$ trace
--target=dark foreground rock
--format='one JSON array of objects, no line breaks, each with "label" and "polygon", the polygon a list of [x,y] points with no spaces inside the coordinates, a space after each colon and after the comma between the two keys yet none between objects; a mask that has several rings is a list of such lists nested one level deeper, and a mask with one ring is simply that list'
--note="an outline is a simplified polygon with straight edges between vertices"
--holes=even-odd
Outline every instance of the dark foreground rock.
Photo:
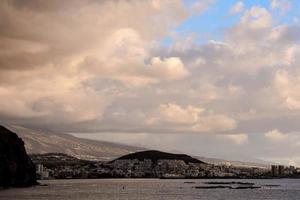
[{"label": "dark foreground rock", "polygon": [[31,186],[37,184],[35,167],[33,163],[25,151],[24,142],[18,137],[16,133],[14,133],[2,126],[0,126],[0,187],[4,188],[9,187],[26,187]]}]

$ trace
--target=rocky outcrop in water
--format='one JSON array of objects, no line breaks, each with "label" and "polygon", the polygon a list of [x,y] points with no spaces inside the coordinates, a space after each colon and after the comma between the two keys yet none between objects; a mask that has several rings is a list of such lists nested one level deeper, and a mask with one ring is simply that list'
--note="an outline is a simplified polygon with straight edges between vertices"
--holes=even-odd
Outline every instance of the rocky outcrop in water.
[{"label": "rocky outcrop in water", "polygon": [[18,137],[16,133],[14,133],[2,126],[0,126],[0,187],[24,187],[31,186],[37,184],[36,177],[36,173],[35,166],[27,154],[25,150],[24,144],[23,140]]}]

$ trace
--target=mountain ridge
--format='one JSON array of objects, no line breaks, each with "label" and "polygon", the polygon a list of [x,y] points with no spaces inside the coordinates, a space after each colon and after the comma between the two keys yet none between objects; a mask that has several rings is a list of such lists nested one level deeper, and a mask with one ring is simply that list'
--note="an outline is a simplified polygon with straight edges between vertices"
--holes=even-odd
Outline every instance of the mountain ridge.
[{"label": "mountain ridge", "polygon": [[100,141],[78,138],[74,136],[67,134],[61,134],[50,132],[46,132],[31,129],[20,126],[14,125],[4,125],[9,129],[15,132],[24,140],[26,149],[29,154],[59,153],[64,153],[75,157],[80,159],[105,161],[114,159],[123,155],[134,152],[138,151],[145,150],[144,148],[136,147],[108,142]]},{"label": "mountain ridge", "polygon": [[[87,160],[104,161],[108,161],[113,160],[127,154],[133,153],[135,152],[149,150],[150,148],[137,147],[133,146],[105,141],[94,140],[81,138],[68,134],[60,133],[54,133],[50,131],[35,130],[21,126],[8,124],[3,125],[15,132],[24,140],[26,149],[28,153],[33,154],[56,153],[64,153],[75,157],[80,159]],[[261,162],[249,162],[216,158],[213,158],[190,154],[195,158],[207,163],[218,165],[250,166],[253,167],[270,167],[271,163],[265,161]],[[182,152],[176,151],[178,154],[182,154]]]}]

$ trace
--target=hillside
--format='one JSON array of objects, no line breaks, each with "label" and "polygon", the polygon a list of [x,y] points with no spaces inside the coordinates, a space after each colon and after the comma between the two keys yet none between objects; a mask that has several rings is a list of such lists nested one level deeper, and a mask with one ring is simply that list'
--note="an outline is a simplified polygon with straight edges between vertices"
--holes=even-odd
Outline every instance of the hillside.
[{"label": "hillside", "polygon": [[49,169],[54,168],[68,166],[74,166],[78,165],[83,166],[90,164],[97,163],[97,161],[91,161],[79,159],[72,156],[61,153],[48,153],[44,154],[31,154],[30,157],[32,160],[34,164],[43,164],[43,166]]},{"label": "hillside", "polygon": [[37,154],[52,153],[54,152],[67,154],[75,157],[80,159],[91,160],[97,160],[101,161],[110,160],[114,159],[123,155],[138,151],[144,150],[146,149],[141,148],[118,144],[107,142],[97,141],[79,138],[66,134],[61,134],[50,132],[41,131],[35,130],[30,129],[19,126],[6,125],[6,127],[16,133],[24,140],[26,149],[29,154]]},{"label": "hillside", "polygon": [[263,160],[251,161],[245,162],[247,161],[230,160],[224,159],[215,158],[211,158],[200,156],[194,156],[195,158],[203,161],[204,162],[216,165],[220,165],[240,167],[248,167],[265,168],[270,168],[271,165],[278,165],[278,163],[274,163],[265,161]]},{"label": "hillside", "polygon": [[[71,135],[65,134],[61,134],[50,132],[43,130],[35,130],[19,126],[5,125],[6,127],[15,132],[24,140],[25,144],[26,151],[31,154],[59,153],[62,153],[70,155],[80,159],[89,160],[106,161],[115,159],[124,155],[140,151],[146,150],[146,148],[136,147],[108,142],[99,141],[80,138]],[[195,158],[207,163],[218,165],[230,165],[247,167],[251,166],[258,167],[269,167],[272,163],[267,162],[263,161],[252,162],[234,161],[225,159],[221,159],[211,158],[200,156],[192,156]]]},{"label": "hillside", "polygon": [[181,160],[185,162],[186,163],[205,163],[201,161],[185,154],[177,154],[162,152],[161,151],[149,150],[150,151],[145,151],[133,153],[123,156],[115,160],[132,160],[136,159],[140,161],[147,159],[152,160],[150,161],[155,162],[158,160]]}]

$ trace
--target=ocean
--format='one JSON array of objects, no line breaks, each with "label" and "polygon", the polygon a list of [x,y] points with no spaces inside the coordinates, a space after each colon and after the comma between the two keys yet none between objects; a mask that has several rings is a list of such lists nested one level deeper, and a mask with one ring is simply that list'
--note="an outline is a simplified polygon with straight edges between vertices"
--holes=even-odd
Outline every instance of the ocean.
[{"label": "ocean", "polygon": [[[198,179],[194,180],[178,179],[121,179],[74,179],[72,180],[49,180],[39,181],[46,186],[38,186],[27,188],[8,189],[0,191],[0,199],[7,200],[102,200],[118,200],[122,199],[131,200],[191,200],[198,199],[205,200],[209,199],[218,200],[264,200],[268,199],[273,200],[300,200],[300,179],[268,179],[264,180],[258,179],[240,179],[236,180],[232,179]],[[250,184],[261,188],[249,189],[234,189],[238,186],[242,186]],[[227,188],[220,188],[214,189],[208,187],[215,186],[232,186],[233,189]]]}]

